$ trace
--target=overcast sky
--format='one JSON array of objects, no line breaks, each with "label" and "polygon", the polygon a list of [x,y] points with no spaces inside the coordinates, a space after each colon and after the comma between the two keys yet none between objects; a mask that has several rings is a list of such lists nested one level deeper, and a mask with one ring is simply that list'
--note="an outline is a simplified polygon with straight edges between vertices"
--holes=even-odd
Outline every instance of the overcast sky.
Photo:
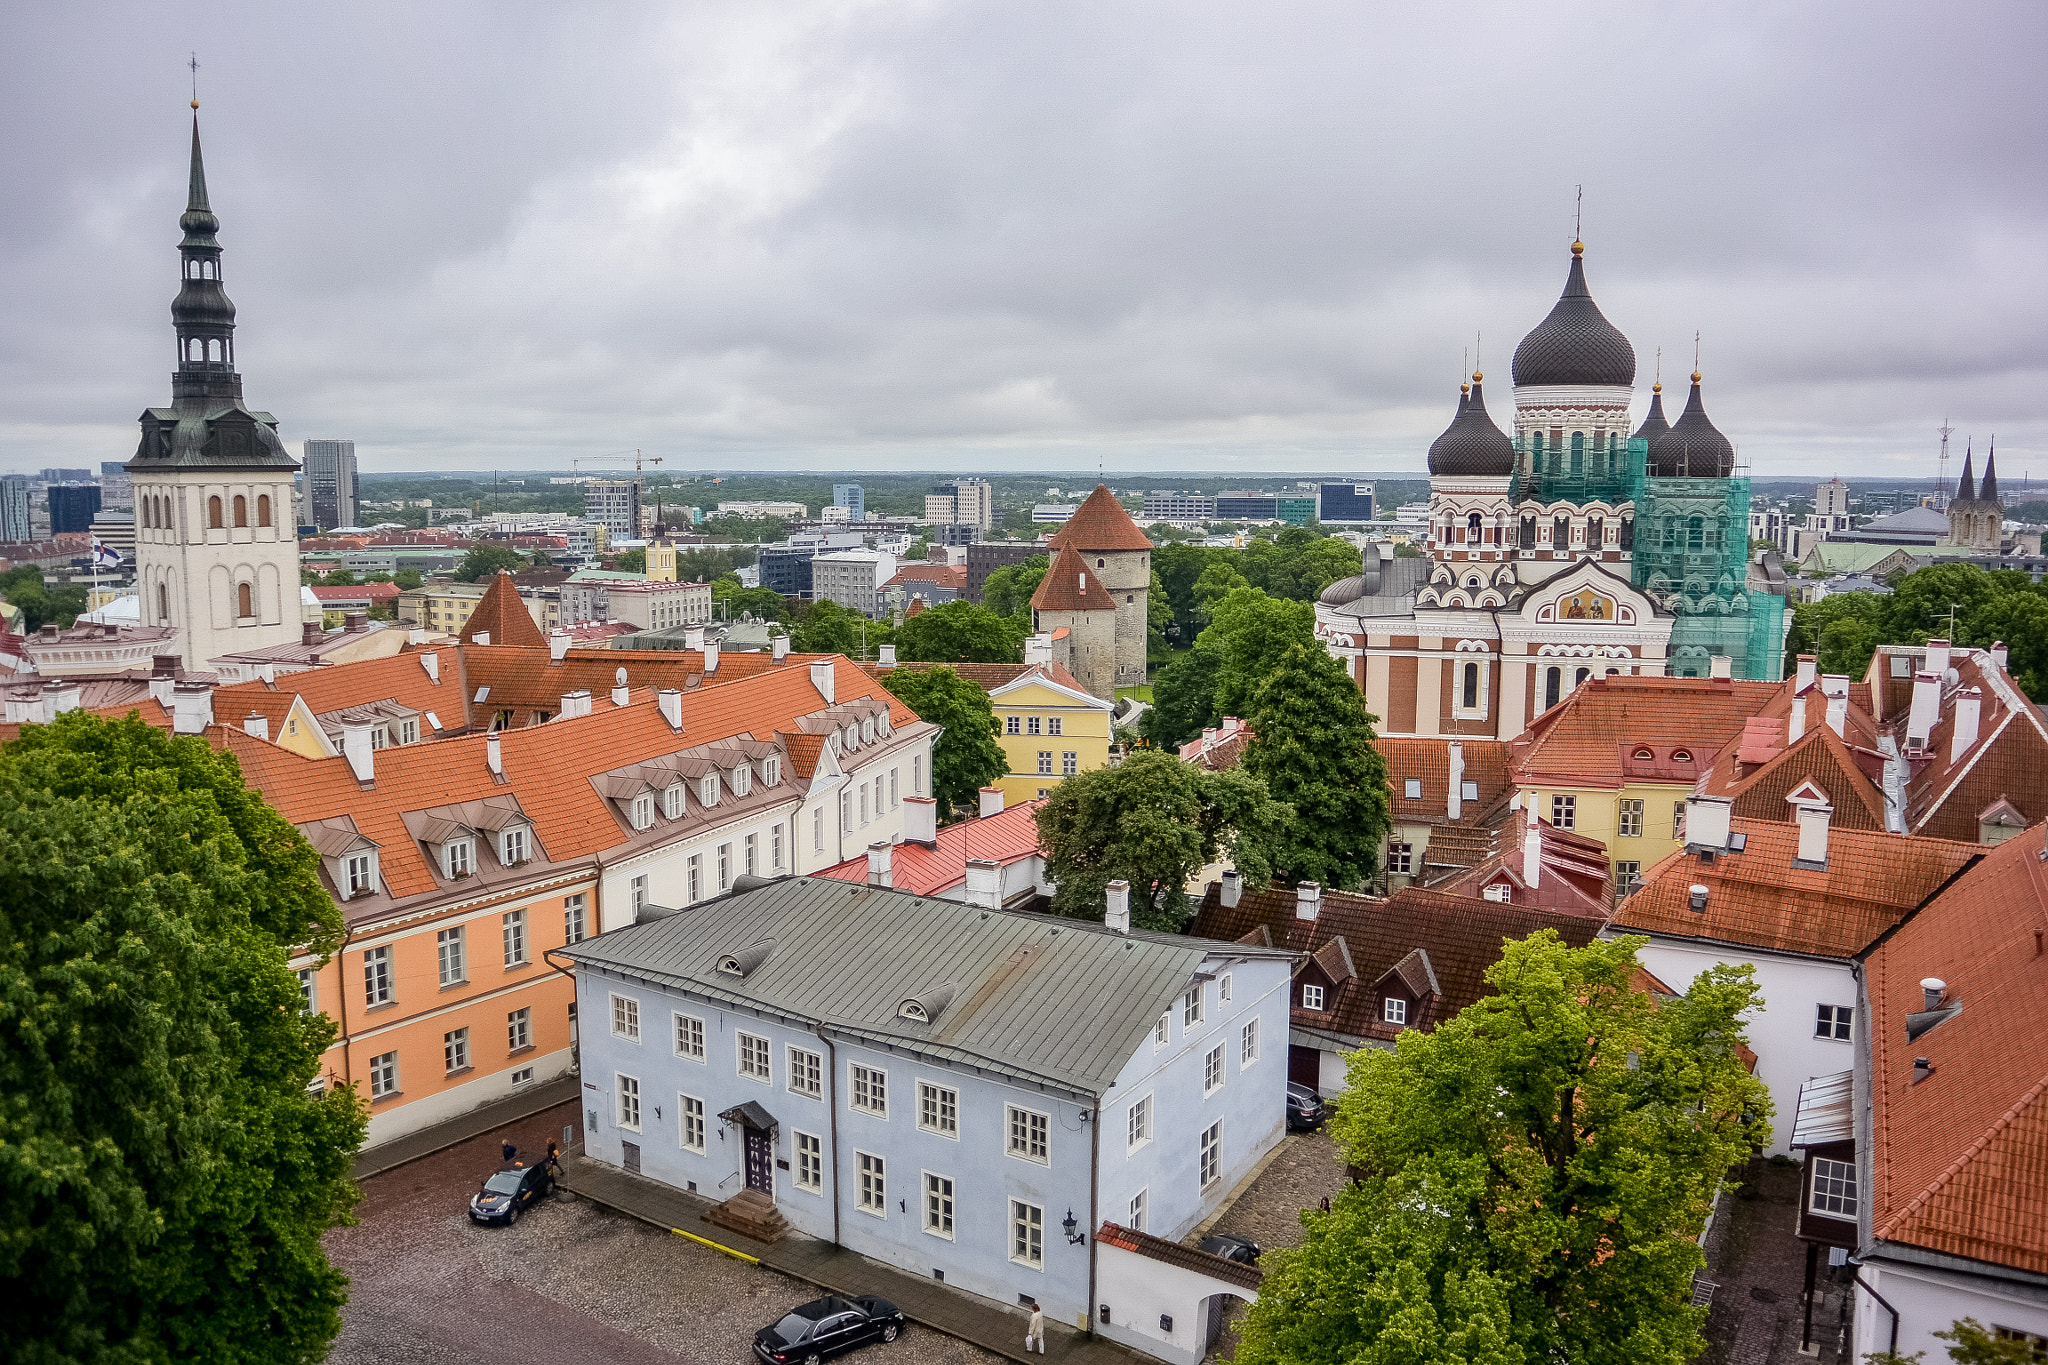
[{"label": "overcast sky", "polygon": [[1641,4],[939,3],[527,4],[11,4],[1,163],[9,304],[0,332],[0,469],[89,464],[131,456],[140,409],[167,401],[188,133],[188,51],[198,48],[202,130],[249,405],[275,413],[283,438],[352,437],[365,470],[553,468],[640,445],[675,469],[1207,470],[1419,471],[1478,335],[1495,416],[1509,416],[1508,356],[1561,288],[1580,183],[1591,288],[1639,352],[1638,414],[1660,346],[1680,399],[1698,330],[1710,413],[1757,475],[1930,474],[1943,416],[1983,447],[1997,433],[2004,476],[2047,465],[2048,191],[2042,4]]}]

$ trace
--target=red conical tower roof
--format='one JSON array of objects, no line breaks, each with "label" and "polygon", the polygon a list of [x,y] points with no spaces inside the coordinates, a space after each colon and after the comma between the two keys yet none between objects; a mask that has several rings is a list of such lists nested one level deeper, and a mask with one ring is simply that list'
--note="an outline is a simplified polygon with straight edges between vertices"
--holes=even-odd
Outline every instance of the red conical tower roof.
[{"label": "red conical tower roof", "polygon": [[1151,550],[1152,544],[1105,486],[1099,485],[1051,540],[1053,547],[1070,546],[1087,554]]}]

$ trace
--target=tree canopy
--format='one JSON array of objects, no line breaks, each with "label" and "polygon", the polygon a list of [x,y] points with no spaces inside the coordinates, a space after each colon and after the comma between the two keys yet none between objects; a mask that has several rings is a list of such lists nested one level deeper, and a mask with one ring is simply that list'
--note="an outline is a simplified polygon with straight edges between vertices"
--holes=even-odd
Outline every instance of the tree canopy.
[{"label": "tree canopy", "polygon": [[1494,992],[1430,1031],[1404,1031],[1396,1049],[1356,1051],[1330,1130],[1361,1177],[1324,1212],[1305,1211],[1303,1246],[1273,1255],[1235,1358],[1244,1365],[1679,1365],[1702,1352],[1705,1309],[1690,1304],[1692,1274],[1704,1261],[1696,1239],[1729,1170],[1769,1137],[1770,1096],[1741,1060],[1743,1015],[1762,1002],[1749,968],[1717,965],[1698,976],[1684,997],[1658,1001],[1636,987],[1638,936],[1570,948],[1550,929],[1507,944],[1486,978]]},{"label": "tree canopy", "polygon": [[517,572],[526,565],[526,558],[508,546],[493,542],[479,542],[470,548],[456,569],[454,577],[457,581],[474,582],[486,579],[502,571]]},{"label": "tree canopy", "polygon": [[2048,584],[2036,584],[2022,570],[1987,570],[1970,563],[1942,563],[1893,576],[1890,595],[1862,592],[1834,593],[1815,603],[1796,605],[1787,645],[1788,660],[1802,653],[1815,654],[1821,672],[1861,677],[1879,644],[1922,644],[1931,637],[1949,637],[1958,645],[1983,648],[2002,640],[2009,648],[2009,673],[2032,701],[2048,701]]},{"label": "tree canopy", "polygon": [[1210,773],[1167,754],[1139,749],[1118,766],[1093,769],[1062,780],[1035,815],[1056,889],[1053,906],[1058,913],[1101,920],[1108,882],[1120,879],[1130,882],[1133,924],[1142,928],[1178,932],[1190,916],[1184,893],[1195,874],[1227,852],[1247,887],[1262,887],[1270,881],[1273,855],[1294,812],[1271,797],[1262,781],[1239,769]]},{"label": "tree canopy", "polygon": [[1030,613],[1030,601],[1049,566],[1049,558],[1044,555],[1035,555],[1016,564],[1003,566],[990,573],[983,584],[983,606],[998,615],[1023,617],[1028,623]]},{"label": "tree canopy", "polygon": [[87,584],[75,582],[47,588],[42,570],[34,565],[22,565],[0,574],[0,596],[22,610],[22,630],[33,633],[48,622],[66,628],[74,624],[76,617],[87,610],[88,592]]},{"label": "tree canopy", "polygon": [[991,784],[1008,770],[1007,757],[996,739],[998,725],[987,692],[948,668],[912,669],[898,667],[881,674],[883,685],[922,719],[945,729],[933,749],[933,792],[941,821],[951,819],[955,810],[968,811],[977,808],[980,788]]},{"label": "tree canopy", "polygon": [[1019,617],[999,615],[983,606],[964,601],[948,602],[905,620],[894,633],[900,661],[1015,663],[1021,659],[1027,623]]},{"label": "tree canopy", "polygon": [[1260,685],[1245,718],[1254,735],[1242,758],[1245,770],[1264,781],[1275,798],[1292,806],[1297,817],[1286,826],[1274,855],[1276,877],[1289,884],[1309,880],[1345,890],[1369,884],[1377,870],[1379,844],[1391,826],[1387,763],[1374,745],[1373,717],[1365,708],[1361,694],[1341,665],[1319,646],[1294,644]]},{"label": "tree canopy", "polygon": [[797,616],[791,627],[792,648],[798,652],[815,653],[839,653],[854,659],[869,660],[875,657],[880,645],[893,639],[890,628],[844,608],[829,599],[820,598],[809,603]]},{"label": "tree canopy", "polygon": [[0,1277],[9,1307],[0,1317],[0,1357],[40,1365],[90,1361],[317,1361],[338,1331],[346,1281],[327,1261],[319,1240],[352,1206],[351,1159],[367,1127],[363,1103],[352,1087],[307,1093],[334,1032],[330,1019],[305,1012],[289,959],[296,944],[324,955],[340,940],[339,913],[317,879],[318,858],[303,837],[245,786],[235,760],[193,737],[171,739],[133,716],[117,722],[74,711],[0,749],[0,1139]]},{"label": "tree canopy", "polygon": [[1240,585],[1260,588],[1272,597],[1309,604],[1333,581],[1360,572],[1361,552],[1348,542],[1330,537],[1319,527],[1286,526],[1267,538],[1255,535],[1242,550],[1182,543],[1160,545],[1154,552],[1153,564],[1174,617],[1166,633],[1185,646],[1208,624],[1209,612],[1230,590]]}]

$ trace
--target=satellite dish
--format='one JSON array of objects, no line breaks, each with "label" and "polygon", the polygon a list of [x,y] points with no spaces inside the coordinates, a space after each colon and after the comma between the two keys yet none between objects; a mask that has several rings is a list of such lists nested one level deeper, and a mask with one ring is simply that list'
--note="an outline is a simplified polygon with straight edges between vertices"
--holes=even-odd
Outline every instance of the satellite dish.
[{"label": "satellite dish", "polygon": [[627,670],[623,666],[616,669],[615,674],[615,683],[619,686],[624,686],[627,681]]}]

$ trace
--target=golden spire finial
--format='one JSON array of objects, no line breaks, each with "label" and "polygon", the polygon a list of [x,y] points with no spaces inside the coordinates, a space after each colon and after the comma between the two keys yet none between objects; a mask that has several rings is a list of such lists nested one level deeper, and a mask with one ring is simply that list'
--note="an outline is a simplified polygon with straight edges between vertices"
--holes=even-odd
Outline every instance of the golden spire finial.
[{"label": "golden spire finial", "polygon": [[196,92],[196,73],[199,67],[194,51],[190,56],[188,66],[192,73],[192,85],[191,108],[195,111],[200,107]]}]

